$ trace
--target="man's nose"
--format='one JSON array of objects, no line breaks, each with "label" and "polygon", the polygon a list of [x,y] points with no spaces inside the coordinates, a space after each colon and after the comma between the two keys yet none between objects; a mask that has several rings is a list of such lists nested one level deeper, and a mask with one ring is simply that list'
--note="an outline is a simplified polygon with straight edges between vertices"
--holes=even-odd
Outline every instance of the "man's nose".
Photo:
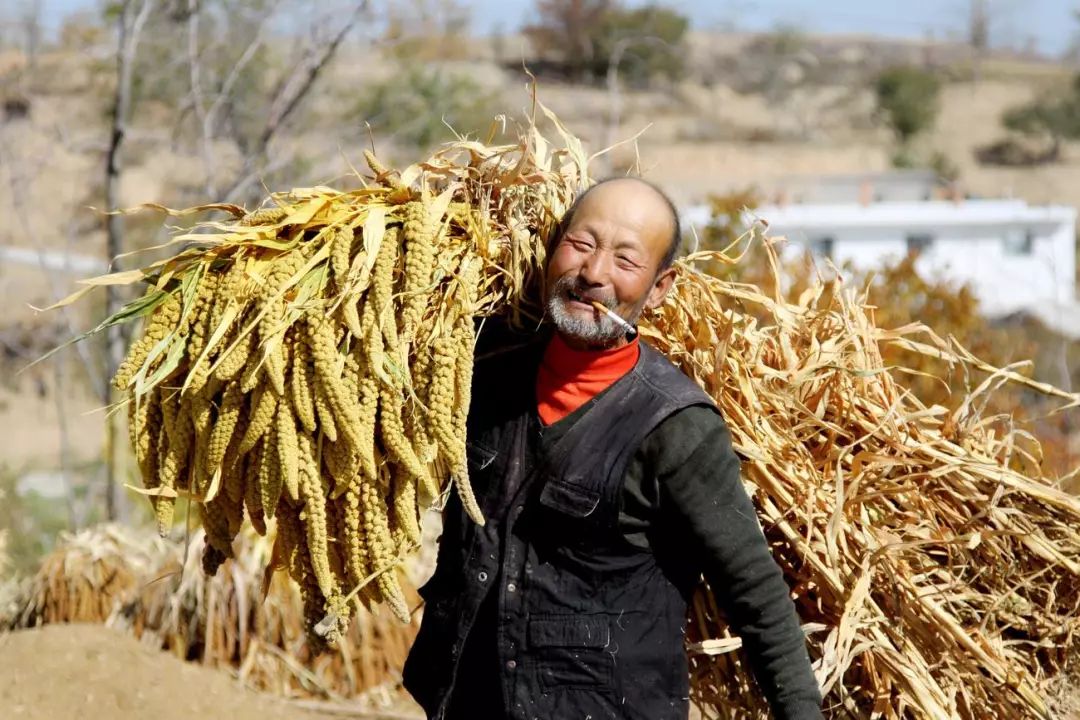
[{"label": "man's nose", "polygon": [[610,272],[610,260],[607,253],[599,249],[586,257],[581,267],[580,276],[584,281],[591,285],[602,285],[607,284]]}]

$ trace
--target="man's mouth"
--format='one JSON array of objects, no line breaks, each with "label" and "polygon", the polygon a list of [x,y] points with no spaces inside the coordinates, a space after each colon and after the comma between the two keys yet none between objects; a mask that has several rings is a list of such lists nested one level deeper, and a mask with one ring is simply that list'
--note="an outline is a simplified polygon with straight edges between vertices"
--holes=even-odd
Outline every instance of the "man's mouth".
[{"label": "man's mouth", "polygon": [[[589,297],[570,290],[567,290],[567,298],[572,302],[589,308],[594,311],[596,310],[593,304],[594,300]],[[596,300],[599,302],[606,305],[603,301]]]}]

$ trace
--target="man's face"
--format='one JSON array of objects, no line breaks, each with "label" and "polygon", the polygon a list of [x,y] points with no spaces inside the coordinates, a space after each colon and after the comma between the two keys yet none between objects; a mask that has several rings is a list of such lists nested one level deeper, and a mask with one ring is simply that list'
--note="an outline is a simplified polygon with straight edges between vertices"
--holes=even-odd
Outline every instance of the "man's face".
[{"label": "man's face", "polygon": [[616,323],[591,305],[591,301],[599,301],[634,325],[644,309],[659,306],[675,276],[671,268],[658,272],[671,238],[672,220],[667,204],[650,187],[631,179],[621,179],[598,186],[582,200],[563,234],[552,249],[546,271],[546,305],[548,314],[561,336],[572,346],[584,349],[599,349],[615,347],[626,343],[625,333]]}]

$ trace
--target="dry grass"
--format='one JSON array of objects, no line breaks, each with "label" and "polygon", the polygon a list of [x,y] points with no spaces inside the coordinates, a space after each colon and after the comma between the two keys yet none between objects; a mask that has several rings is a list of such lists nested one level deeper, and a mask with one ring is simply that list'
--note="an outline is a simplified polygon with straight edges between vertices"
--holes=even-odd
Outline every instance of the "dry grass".
[{"label": "dry grass", "polygon": [[29,627],[57,623],[104,623],[119,607],[132,600],[148,577],[158,569],[170,546],[163,540],[156,538],[151,542],[133,532],[117,527],[104,527],[61,537],[57,548],[44,559],[41,566],[17,602],[17,611],[6,622],[12,627]]}]

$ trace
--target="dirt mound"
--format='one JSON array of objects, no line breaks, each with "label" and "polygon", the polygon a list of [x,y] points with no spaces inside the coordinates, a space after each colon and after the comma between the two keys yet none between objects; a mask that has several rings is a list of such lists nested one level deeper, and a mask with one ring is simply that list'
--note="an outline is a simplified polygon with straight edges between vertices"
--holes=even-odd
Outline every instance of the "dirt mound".
[{"label": "dirt mound", "polygon": [[202,717],[220,717],[235,720],[308,720],[344,716],[304,710],[288,702],[250,691],[223,673],[182,661],[108,628],[91,625],[54,625],[0,635],[0,704],[4,718],[12,720],[62,720],[89,717],[123,720],[148,717],[157,720],[189,720]]}]

